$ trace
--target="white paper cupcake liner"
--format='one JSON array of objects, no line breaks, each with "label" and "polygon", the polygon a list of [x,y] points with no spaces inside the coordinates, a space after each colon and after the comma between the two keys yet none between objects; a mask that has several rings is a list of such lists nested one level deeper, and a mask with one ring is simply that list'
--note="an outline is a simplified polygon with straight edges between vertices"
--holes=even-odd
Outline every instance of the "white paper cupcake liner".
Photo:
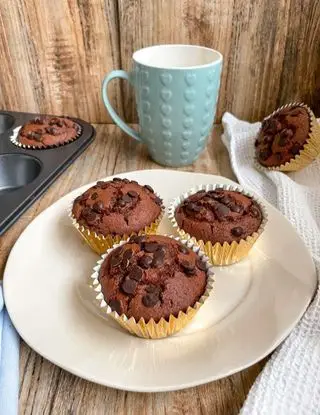
[{"label": "white paper cupcake liner", "polygon": [[40,147],[27,145],[23,144],[18,141],[19,132],[23,125],[19,126],[14,129],[13,130],[11,135],[10,136],[10,141],[15,145],[20,148],[36,150],[42,150],[56,148],[60,147],[66,144],[68,144],[78,139],[81,135],[83,131],[82,127],[79,123],[75,122],[79,127],[76,137],[70,139],[61,143],[53,145],[44,145]]}]

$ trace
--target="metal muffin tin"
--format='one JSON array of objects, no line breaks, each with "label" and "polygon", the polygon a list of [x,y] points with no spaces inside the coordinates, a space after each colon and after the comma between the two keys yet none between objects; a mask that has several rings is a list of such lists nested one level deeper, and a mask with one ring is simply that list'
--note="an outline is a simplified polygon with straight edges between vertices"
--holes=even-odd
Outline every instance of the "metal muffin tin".
[{"label": "metal muffin tin", "polygon": [[58,177],[88,146],[93,141],[95,134],[95,130],[93,126],[80,119],[71,118],[82,127],[82,134],[74,141],[55,148],[41,149],[27,149],[21,148],[10,142],[10,137],[14,128],[21,126],[31,119],[42,116],[37,114],[7,111],[0,111],[0,236],[4,233],[19,217]]}]

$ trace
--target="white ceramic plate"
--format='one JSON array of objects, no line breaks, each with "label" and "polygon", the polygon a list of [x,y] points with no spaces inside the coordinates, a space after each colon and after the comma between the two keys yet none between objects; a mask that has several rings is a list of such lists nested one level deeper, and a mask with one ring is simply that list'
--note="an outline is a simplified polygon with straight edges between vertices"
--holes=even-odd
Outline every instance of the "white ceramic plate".
[{"label": "white ceramic plate", "polygon": [[[314,292],[316,281],[315,269],[309,253],[291,225],[275,208],[267,204],[269,222],[265,231],[247,259],[233,266],[216,268],[216,281],[214,293],[197,314],[192,323],[182,332],[173,337],[161,340],[144,340],[130,335],[100,313],[93,305],[93,298],[86,282],[98,257],[87,247],[73,228],[67,215],[67,207],[75,197],[86,189],[89,185],[74,191],[61,199],[38,216],[22,234],[12,250],[4,273],[4,291],[6,304],[13,323],[24,340],[41,355],[63,368],[79,376],[101,384],[121,389],[137,391],[168,391],[199,385],[231,374],[249,366],[266,356],[287,336],[304,312]],[[233,183],[224,178],[210,175],[161,170],[135,172],[119,175],[154,187],[162,196],[166,204],[174,197],[194,186],[204,183]],[[160,230],[165,233],[173,232],[168,220],[164,219]]]}]

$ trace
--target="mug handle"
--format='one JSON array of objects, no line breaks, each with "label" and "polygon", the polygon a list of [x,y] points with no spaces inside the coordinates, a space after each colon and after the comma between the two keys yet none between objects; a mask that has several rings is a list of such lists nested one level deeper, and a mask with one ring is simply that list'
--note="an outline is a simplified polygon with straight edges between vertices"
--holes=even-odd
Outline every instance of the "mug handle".
[{"label": "mug handle", "polygon": [[142,139],[138,132],[133,129],[126,124],[119,116],[114,109],[111,104],[108,96],[107,89],[109,82],[115,78],[120,78],[126,80],[130,82],[129,75],[126,71],[122,70],[114,70],[107,75],[104,79],[102,85],[102,96],[104,104],[113,120],[124,132],[138,141],[142,141]]}]

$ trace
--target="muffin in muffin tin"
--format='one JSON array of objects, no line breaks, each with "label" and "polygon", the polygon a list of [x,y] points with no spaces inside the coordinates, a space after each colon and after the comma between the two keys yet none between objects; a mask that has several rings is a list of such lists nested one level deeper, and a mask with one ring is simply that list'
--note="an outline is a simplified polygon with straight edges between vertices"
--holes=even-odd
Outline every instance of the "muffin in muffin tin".
[{"label": "muffin in muffin tin", "polygon": [[26,123],[17,131],[15,131],[11,138],[12,143],[20,147],[31,149],[41,149],[57,147],[71,142],[78,138],[81,134],[82,131],[81,126],[68,117],[46,116],[43,116],[30,120]]}]

